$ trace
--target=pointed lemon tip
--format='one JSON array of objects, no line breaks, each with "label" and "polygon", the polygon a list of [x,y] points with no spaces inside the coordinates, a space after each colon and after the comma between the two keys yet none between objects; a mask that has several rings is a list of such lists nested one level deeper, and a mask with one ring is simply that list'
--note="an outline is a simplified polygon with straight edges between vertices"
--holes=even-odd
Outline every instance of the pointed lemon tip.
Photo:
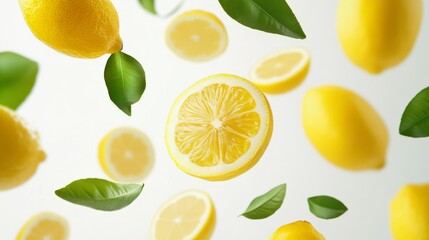
[{"label": "pointed lemon tip", "polygon": [[112,53],[110,54],[116,53],[122,50],[123,48],[123,44],[122,40],[120,36],[118,36],[115,41],[112,45],[107,52],[108,53]]}]

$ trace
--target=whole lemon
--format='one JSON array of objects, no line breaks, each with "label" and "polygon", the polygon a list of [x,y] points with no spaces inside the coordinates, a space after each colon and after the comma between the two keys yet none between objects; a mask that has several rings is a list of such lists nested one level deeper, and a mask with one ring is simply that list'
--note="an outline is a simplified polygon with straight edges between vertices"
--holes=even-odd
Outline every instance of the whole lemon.
[{"label": "whole lemon", "polygon": [[324,236],[319,233],[309,222],[305,221],[297,221],[292,223],[284,225],[277,229],[272,235],[270,239],[271,240],[325,240]]},{"label": "whole lemon", "polygon": [[406,58],[412,49],[418,34],[422,18],[422,0],[340,0],[339,5],[337,19],[337,29],[339,38],[344,52],[353,63],[371,73],[379,73],[400,63]]},{"label": "whole lemon", "polygon": [[403,187],[392,200],[390,207],[390,222],[394,240],[429,240],[429,183],[426,184],[416,185],[408,185]]},{"label": "whole lemon", "polygon": [[379,169],[384,166],[388,140],[388,135],[386,127],[378,114],[369,103],[355,93],[342,87],[336,86],[320,86],[306,91],[302,105],[302,117],[304,129],[307,136],[316,149],[328,160],[332,163],[345,169],[352,170]]},{"label": "whole lemon", "polygon": [[113,5],[110,0],[20,0],[20,5],[25,19],[28,25],[35,36],[50,47],[71,56],[83,58],[95,58],[107,53],[114,53],[122,50],[122,41],[119,35],[119,24],[118,15]]},{"label": "whole lemon", "polygon": [[27,181],[35,172],[39,163],[45,159],[46,155],[39,145],[37,133],[27,128],[23,120],[12,111],[5,107],[0,106],[0,190],[3,190],[13,188]]}]

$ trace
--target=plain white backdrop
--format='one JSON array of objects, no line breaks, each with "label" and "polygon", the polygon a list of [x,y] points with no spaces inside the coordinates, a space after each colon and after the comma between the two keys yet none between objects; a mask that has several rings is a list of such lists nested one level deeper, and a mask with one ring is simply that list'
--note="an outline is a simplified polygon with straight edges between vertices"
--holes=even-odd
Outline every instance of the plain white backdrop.
[{"label": "plain white backdrop", "polygon": [[[379,75],[371,75],[352,65],[342,52],[336,33],[336,19],[337,1],[288,1],[301,23],[308,37],[302,41],[249,29],[237,23],[225,14],[216,0],[187,0],[179,12],[196,8],[214,12],[224,23],[229,35],[229,47],[223,55],[213,61],[199,64],[184,61],[175,56],[164,44],[164,30],[170,19],[154,17],[143,10],[136,0],[113,0],[119,14],[125,52],[137,58],[145,68],[147,77],[147,89],[139,103],[133,105],[133,117],[126,116],[110,101],[103,77],[104,66],[108,56],[90,60],[72,58],[50,49],[34,37],[24,22],[17,0],[1,0],[0,5],[0,51],[14,51],[39,62],[40,70],[34,90],[18,111],[40,133],[43,146],[48,156],[31,180],[16,189],[0,192],[0,240],[12,240],[26,220],[40,211],[51,211],[62,215],[69,221],[72,240],[117,239],[136,240],[149,239],[152,218],[161,204],[177,193],[187,189],[198,189],[206,191],[212,196],[217,211],[217,220],[213,240],[265,239],[281,225],[298,220],[309,220],[328,240],[379,240],[390,239],[388,205],[395,194],[403,184],[429,182],[428,139],[411,139],[398,135],[398,127],[403,109],[416,93],[429,85],[427,72],[429,32],[429,6],[426,1],[423,24],[413,52],[400,66]],[[261,57],[281,49],[304,46],[312,53],[312,63],[308,77],[302,85],[293,91],[282,95],[268,95],[274,115],[274,132],[270,145],[259,163],[245,174],[226,182],[210,182],[189,176],[177,169],[168,155],[164,142],[164,128],[168,112],[176,96],[189,85],[203,77],[217,73],[231,73],[248,77],[250,69]],[[382,171],[349,172],[335,167],[322,158],[310,144],[305,135],[301,124],[300,105],[304,94],[310,87],[334,83],[352,89],[368,100],[379,112],[389,129],[390,139],[386,167]],[[107,178],[98,164],[97,149],[100,139],[110,130],[120,126],[132,126],[144,131],[152,140],[156,153],[155,167],[145,182],[146,186],[139,198],[127,208],[114,212],[102,212],[68,203],[55,196],[54,191],[76,179],[90,177]],[[253,198],[281,183],[288,183],[287,193],[283,207],[270,218],[255,221],[238,216]],[[349,211],[338,219],[322,220],[315,217],[308,211],[307,198],[319,194],[335,196],[349,206]]]}]

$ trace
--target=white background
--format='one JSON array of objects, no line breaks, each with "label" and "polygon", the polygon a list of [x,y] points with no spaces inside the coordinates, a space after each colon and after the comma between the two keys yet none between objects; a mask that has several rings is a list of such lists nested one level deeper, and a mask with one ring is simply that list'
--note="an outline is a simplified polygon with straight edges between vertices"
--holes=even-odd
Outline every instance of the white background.
[{"label": "white background", "polygon": [[[411,98],[420,90],[429,85],[427,77],[428,66],[429,18],[425,16],[415,48],[407,60],[398,67],[379,75],[371,75],[352,65],[342,52],[336,34],[336,15],[337,1],[310,1],[288,0],[308,36],[307,40],[298,40],[248,29],[228,17],[215,0],[188,0],[180,11],[195,8],[209,10],[217,15],[226,25],[230,41],[227,51],[214,61],[198,64],[181,60],[168,50],[164,42],[164,30],[169,20],[151,16],[140,7],[136,0],[124,1],[114,0],[120,19],[124,50],[138,59],[143,65],[147,74],[147,89],[139,103],[133,105],[133,117],[126,116],[110,102],[103,78],[104,66],[108,56],[90,60],[71,58],[47,47],[33,36],[23,20],[17,0],[0,0],[0,51],[15,51],[37,61],[40,69],[36,85],[31,95],[18,111],[39,132],[48,157],[30,181],[15,189],[0,192],[0,240],[13,240],[26,219],[41,211],[51,211],[64,216],[70,222],[71,240],[116,239],[136,240],[149,238],[151,220],[162,203],[177,193],[187,189],[198,189],[206,191],[212,196],[217,212],[217,220],[213,240],[266,239],[278,226],[298,220],[309,220],[328,240],[390,240],[388,204],[403,184],[429,181],[428,139],[412,139],[400,136],[397,131],[403,110]],[[210,182],[189,176],[177,169],[169,157],[164,142],[164,127],[169,109],[176,96],[189,85],[203,77],[217,73],[232,73],[247,77],[251,66],[262,57],[278,50],[304,45],[312,53],[312,65],[307,79],[301,86],[290,93],[268,97],[274,114],[274,133],[268,149],[258,164],[245,174],[226,182]],[[318,154],[305,137],[300,118],[300,104],[306,89],[324,84],[335,84],[351,88],[367,99],[378,111],[388,126],[390,137],[386,166],[382,171],[349,172],[331,165]],[[152,139],[156,152],[156,164],[150,176],[145,180],[146,186],[141,196],[127,208],[114,212],[102,212],[68,203],[55,196],[53,191],[79,178],[94,177],[107,178],[97,162],[97,149],[99,141],[108,131],[119,126],[131,126],[143,130]],[[288,185],[287,195],[283,206],[276,214],[265,220],[254,221],[238,216],[254,197],[285,181]],[[306,198],[320,194],[332,195],[343,201],[350,208],[346,214],[334,220],[322,220],[315,217],[308,210]],[[429,5],[425,4],[425,13],[429,9]]]}]

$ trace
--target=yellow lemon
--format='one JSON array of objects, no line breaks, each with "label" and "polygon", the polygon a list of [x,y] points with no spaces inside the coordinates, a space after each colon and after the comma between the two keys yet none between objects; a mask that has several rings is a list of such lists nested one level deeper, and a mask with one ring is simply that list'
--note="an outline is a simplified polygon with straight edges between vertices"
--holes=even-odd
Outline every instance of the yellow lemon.
[{"label": "yellow lemon", "polygon": [[10,189],[19,186],[28,180],[35,172],[40,162],[44,160],[46,156],[39,144],[39,138],[36,132],[28,128],[24,120],[17,115],[11,110],[0,105],[0,190]]},{"label": "yellow lemon", "polygon": [[153,147],[148,137],[142,132],[136,129],[128,127],[121,127],[113,130],[103,137],[99,145],[99,150],[98,152],[100,165],[107,175],[116,181],[123,182],[138,182],[143,180],[149,174],[153,167],[155,155]]},{"label": "yellow lemon", "polygon": [[309,222],[305,221],[297,221],[292,223],[284,225],[277,229],[273,234],[270,239],[271,240],[325,240],[324,236],[319,233]]},{"label": "yellow lemon", "polygon": [[301,84],[307,75],[310,64],[310,54],[305,48],[295,48],[293,49],[289,49],[274,53],[266,57],[257,63],[251,70],[251,78],[250,80],[262,90],[268,93],[280,93],[288,91],[296,87]]},{"label": "yellow lemon", "polygon": [[157,213],[153,222],[151,236],[151,240],[189,240],[187,239],[209,240],[215,225],[215,210],[211,198],[204,192],[194,190],[190,190],[179,194],[166,202]]},{"label": "yellow lemon", "polygon": [[56,214],[48,212],[43,212],[34,216],[29,220],[25,224],[20,231],[17,237],[17,240],[43,240],[47,239],[52,240],[64,240],[68,239],[69,234],[69,230],[67,221],[62,217]]},{"label": "yellow lemon", "polygon": [[394,240],[429,240],[429,183],[425,184],[417,185],[408,185],[403,187],[392,200],[390,207],[390,224]]},{"label": "yellow lemon", "polygon": [[19,0],[24,17],[28,25],[35,36],[50,47],[71,56],[83,58],[95,58],[107,53],[114,53],[122,50],[122,41],[119,35],[119,22],[117,13],[113,5],[110,0],[64,0],[60,1],[56,0]]},{"label": "yellow lemon", "polygon": [[337,24],[338,35],[344,52],[353,63],[371,73],[379,73],[400,63],[408,56],[412,49],[418,34],[422,18],[422,0],[340,0],[338,9]]},{"label": "yellow lemon", "polygon": [[197,62],[206,61],[216,58],[226,50],[228,43],[228,37],[224,26],[220,20],[214,15],[212,13],[200,10],[191,10],[176,17],[171,21],[166,30],[165,37],[167,45],[175,54],[184,59]]},{"label": "yellow lemon", "polygon": [[170,155],[178,167],[188,174],[209,180],[226,180],[237,176],[247,171],[258,162],[265,150],[271,138],[273,125],[272,115],[270,105],[262,92],[249,81],[235,75],[223,74],[218,74],[203,79],[192,85],[177,98],[170,111],[166,128],[166,142]]},{"label": "yellow lemon", "polygon": [[374,108],[365,100],[355,93],[347,89],[336,86],[322,86],[308,90],[304,97],[302,105],[302,118],[305,131],[310,141],[321,154],[332,163],[340,167],[350,170],[381,169],[384,165],[386,152],[388,141],[388,133],[384,123]]}]

